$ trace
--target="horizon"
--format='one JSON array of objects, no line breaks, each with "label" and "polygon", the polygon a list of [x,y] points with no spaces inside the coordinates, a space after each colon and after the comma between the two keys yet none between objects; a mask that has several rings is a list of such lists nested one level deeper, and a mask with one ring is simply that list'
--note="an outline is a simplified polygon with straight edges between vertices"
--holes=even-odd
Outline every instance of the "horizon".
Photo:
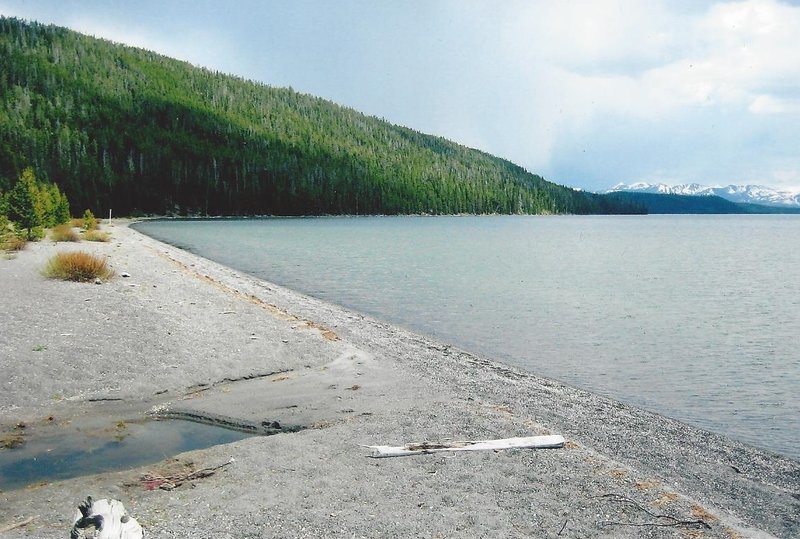
[{"label": "horizon", "polygon": [[394,5],[349,0],[335,5],[313,0],[286,5],[275,2],[225,3],[176,1],[162,5],[150,0],[136,3],[86,1],[0,0],[0,15],[60,26],[115,42],[143,48],[204,67],[276,87],[286,87],[507,159],[556,183],[589,191],[604,191],[619,183],[727,185],[760,185],[783,191],[800,191],[800,85],[800,51],[793,45],[800,26],[800,7],[794,2],[770,0],[679,2],[612,0],[564,3],[512,2],[497,6],[484,2],[458,3],[452,0]]}]

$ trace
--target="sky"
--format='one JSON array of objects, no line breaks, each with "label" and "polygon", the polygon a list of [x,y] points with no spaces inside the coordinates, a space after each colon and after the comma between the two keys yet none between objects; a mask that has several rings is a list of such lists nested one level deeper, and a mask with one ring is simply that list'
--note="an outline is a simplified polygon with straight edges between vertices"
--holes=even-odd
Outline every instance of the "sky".
[{"label": "sky", "polygon": [[275,86],[290,87],[423,132],[442,136],[512,161],[557,183],[599,192],[620,182],[700,183],[706,185],[755,184],[800,191],[800,1],[622,0],[281,0],[0,0],[0,14],[64,26],[84,33],[148,49],[201,66]]}]

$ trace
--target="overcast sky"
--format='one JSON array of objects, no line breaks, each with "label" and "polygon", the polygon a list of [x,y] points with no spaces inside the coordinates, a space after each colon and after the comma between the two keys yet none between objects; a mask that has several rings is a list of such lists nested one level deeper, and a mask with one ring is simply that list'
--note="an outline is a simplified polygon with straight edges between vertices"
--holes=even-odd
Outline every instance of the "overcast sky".
[{"label": "overcast sky", "polygon": [[528,0],[524,1],[420,0],[238,0],[48,0],[0,0],[0,14],[62,25],[88,34],[154,50],[199,65],[277,86],[288,86],[424,132],[440,135],[511,160],[557,183],[594,190],[635,181],[714,184],[747,183],[800,189],[800,3],[776,0],[720,1],[690,0]]}]

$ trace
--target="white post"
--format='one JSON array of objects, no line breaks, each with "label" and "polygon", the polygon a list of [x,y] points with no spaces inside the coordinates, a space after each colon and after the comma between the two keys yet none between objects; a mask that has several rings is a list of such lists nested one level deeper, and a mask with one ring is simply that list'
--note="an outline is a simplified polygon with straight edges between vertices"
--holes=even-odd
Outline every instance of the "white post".
[{"label": "white post", "polygon": [[112,213],[112,211],[110,207],[109,209],[108,224],[111,225]]}]

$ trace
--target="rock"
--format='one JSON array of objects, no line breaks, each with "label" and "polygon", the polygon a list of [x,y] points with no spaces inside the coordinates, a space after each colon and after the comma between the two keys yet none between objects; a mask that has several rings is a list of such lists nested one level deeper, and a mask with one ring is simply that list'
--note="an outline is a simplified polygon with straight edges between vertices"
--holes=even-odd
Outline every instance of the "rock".
[{"label": "rock", "polygon": [[130,276],[130,274],[126,272],[123,272],[119,275],[124,278],[129,278]]},{"label": "rock", "polygon": [[102,280],[98,277],[99,278],[95,278],[94,283],[98,285],[102,284]]}]

